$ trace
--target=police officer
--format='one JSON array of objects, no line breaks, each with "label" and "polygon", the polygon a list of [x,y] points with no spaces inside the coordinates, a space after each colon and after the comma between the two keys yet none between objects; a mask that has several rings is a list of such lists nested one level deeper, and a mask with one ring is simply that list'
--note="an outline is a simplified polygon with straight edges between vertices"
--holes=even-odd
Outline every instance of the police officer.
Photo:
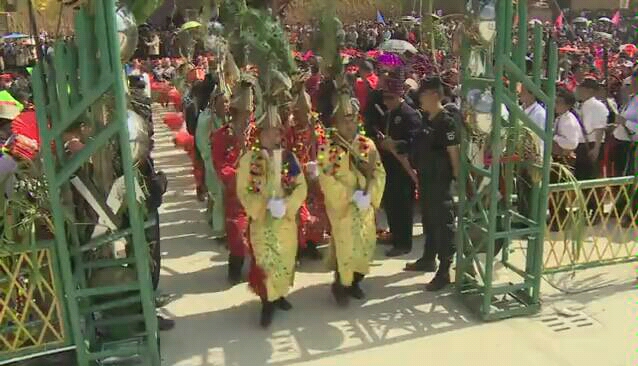
[{"label": "police officer", "polygon": [[[414,139],[421,126],[421,118],[418,112],[409,106],[404,99],[404,78],[401,70],[395,70],[385,77],[380,92],[383,99],[383,106],[375,105],[371,107],[378,111],[378,118],[372,118],[366,121],[367,134],[374,141],[379,150],[382,162],[387,173],[383,204],[386,213],[394,247],[385,254],[389,257],[396,257],[409,253],[412,249],[413,203],[413,195],[417,178],[409,160]],[[371,103],[376,102],[372,98]]]},{"label": "police officer", "polygon": [[[423,256],[415,262],[407,264],[405,269],[411,271],[437,272],[434,278],[426,287],[427,291],[438,291],[450,283],[450,268],[455,250],[454,238],[455,234],[455,210],[451,190],[452,183],[458,176],[460,160],[459,143],[454,115],[445,109],[442,103],[444,96],[444,85],[439,77],[435,76],[422,81],[418,90],[419,103],[424,117],[423,127],[416,139],[414,160],[418,170],[421,205],[423,225],[426,236],[425,246]],[[436,259],[438,255],[439,265],[437,270]]]}]

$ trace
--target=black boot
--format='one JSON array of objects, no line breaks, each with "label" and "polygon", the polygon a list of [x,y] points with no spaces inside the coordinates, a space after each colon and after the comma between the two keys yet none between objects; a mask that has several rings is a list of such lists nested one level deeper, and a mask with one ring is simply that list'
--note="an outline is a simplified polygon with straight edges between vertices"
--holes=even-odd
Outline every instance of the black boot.
[{"label": "black boot", "polygon": [[364,275],[360,273],[355,272],[353,280],[352,285],[349,289],[349,292],[350,296],[356,299],[360,300],[365,298],[365,294],[361,288],[360,289],[360,284],[364,277]]},{"label": "black boot", "polygon": [[236,285],[242,281],[242,271],[244,260],[244,258],[242,257],[230,255],[228,261],[228,279],[231,284]]},{"label": "black boot", "polygon": [[292,304],[283,297],[282,297],[277,300],[276,301],[275,303],[279,309],[286,311],[288,311],[292,309]]},{"label": "black boot", "polygon": [[450,284],[450,277],[449,273],[447,274],[439,274],[437,273],[431,282],[426,285],[426,290],[432,292],[440,291],[446,287]]},{"label": "black boot", "polygon": [[275,306],[273,302],[262,300],[262,308],[260,321],[260,325],[264,328],[268,328],[271,324],[273,319],[275,308]]},{"label": "black boot", "polygon": [[440,262],[439,268],[434,277],[432,281],[426,285],[426,290],[433,292],[439,291],[443,289],[450,284],[450,272],[451,260],[444,260]]},{"label": "black boot", "polygon": [[346,307],[349,303],[349,294],[347,288],[341,284],[338,272],[335,277],[335,281],[331,287],[332,293],[338,305],[342,307]]}]

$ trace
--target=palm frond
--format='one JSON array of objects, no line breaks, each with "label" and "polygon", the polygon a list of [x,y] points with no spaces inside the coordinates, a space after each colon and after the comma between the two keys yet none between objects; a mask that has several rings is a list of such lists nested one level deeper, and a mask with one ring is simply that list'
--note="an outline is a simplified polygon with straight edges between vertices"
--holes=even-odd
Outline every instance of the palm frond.
[{"label": "palm frond", "polygon": [[566,226],[564,229],[565,239],[571,241],[571,250],[574,263],[577,263],[583,248],[583,241],[585,230],[585,216],[587,212],[587,201],[580,187],[580,184],[568,166],[559,163],[553,162],[551,166],[552,173],[558,177],[558,183],[569,183],[572,187],[571,191],[566,191],[561,194],[568,194],[573,192],[574,196],[567,200],[568,204]]}]

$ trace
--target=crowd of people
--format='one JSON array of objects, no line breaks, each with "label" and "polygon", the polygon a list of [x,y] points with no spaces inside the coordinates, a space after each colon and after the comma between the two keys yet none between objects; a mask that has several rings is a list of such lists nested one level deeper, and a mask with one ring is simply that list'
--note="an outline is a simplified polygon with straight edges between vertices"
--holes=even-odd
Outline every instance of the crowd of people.
[{"label": "crowd of people", "polygon": [[[384,40],[401,40],[423,47],[417,24],[361,22],[344,26],[342,55],[348,67],[339,77],[329,70],[316,45],[321,35],[313,25],[296,24],[287,26],[298,69],[305,71],[287,86],[284,101],[260,119],[255,119],[256,77],[250,67],[243,68],[232,83],[228,82],[235,70],[218,55],[197,54],[191,60],[175,56],[175,27],[162,31],[143,31],[136,58],[126,65],[131,94],[145,119],[151,123],[151,99],[174,106],[181,113],[175,130],[184,126],[182,146],[190,152],[199,200],[208,201],[211,226],[228,243],[228,279],[233,285],[246,280],[263,302],[261,324],[268,327],[276,309],[289,310],[292,306],[286,299],[299,259],[320,260],[319,247],[328,242],[327,261],[336,274],[331,290],[338,304],[346,306],[350,298],[364,299],[361,283],[368,272],[378,239],[391,245],[386,257],[399,257],[412,252],[413,206],[418,208],[426,235],[422,258],[405,266],[405,270],[436,273],[426,287],[430,292],[444,289],[450,282],[450,269],[453,259],[456,215],[452,188],[460,170],[459,128],[462,128],[459,61],[448,47],[391,53],[378,51]],[[619,27],[598,25],[580,29],[544,24],[545,32],[552,33],[561,46],[560,83],[557,95],[553,159],[571,167],[579,180],[634,174],[634,149],[638,127],[638,105],[635,61],[636,49]],[[28,107],[31,95],[24,70],[0,77],[2,89]],[[519,102],[530,119],[544,128],[547,110],[522,86],[519,90]],[[149,156],[146,175],[152,186],[160,185],[151,204],[156,216],[164,188]],[[632,223],[631,202],[617,202],[624,226]],[[71,152],[82,148],[83,136],[70,134],[67,147]],[[18,115],[1,105],[0,119],[10,124]],[[526,195],[525,176],[517,178],[519,194]],[[245,260],[251,260],[248,279],[241,276]],[[451,36],[457,23],[446,24],[441,32]],[[163,319],[163,329],[172,328],[172,322]],[[596,210],[594,199],[588,202],[589,211]],[[551,207],[550,211],[566,211],[565,207]]]},{"label": "crowd of people", "polygon": [[[451,186],[458,176],[460,160],[458,130],[461,125],[458,60],[445,50],[400,53],[388,62],[377,49],[384,40],[399,39],[419,45],[417,27],[361,21],[344,27],[344,58],[348,60],[348,71],[344,80],[352,95],[351,102],[335,105],[335,79],[325,72],[322,57],[316,54],[317,28],[299,24],[287,26],[299,67],[308,72],[294,89],[293,96],[278,112],[279,124],[263,125],[251,119],[254,97],[250,82],[240,83],[230,95],[223,92],[214,57],[199,56],[190,63],[151,58],[147,67],[133,60],[129,72],[143,74],[147,70],[155,79],[183,85],[184,98],[179,102],[189,134],[198,198],[210,201],[214,226],[225,235],[229,251],[228,276],[230,283],[241,283],[244,258],[253,258],[248,282],[263,301],[261,325],[268,326],[276,309],[290,310],[291,304],[285,299],[296,264],[295,258],[321,259],[317,246],[328,241],[335,277],[332,290],[338,304],[345,305],[350,297],[360,299],[365,296],[361,288],[377,239],[391,244],[385,255],[395,258],[412,252],[413,205],[419,206],[426,236],[422,258],[405,266],[405,270],[436,273],[426,289],[438,292],[450,282],[450,268],[455,250],[455,214]],[[554,131],[553,159],[572,168],[578,180],[633,174],[633,150],[638,120],[634,60],[636,48],[622,45],[626,39],[603,37],[596,33],[614,28],[559,28],[545,23],[545,33],[552,33],[561,46],[561,65]],[[261,191],[271,177],[264,173],[278,148],[285,150],[283,160],[295,174],[282,182],[287,199],[269,197]],[[544,128],[546,109],[522,86],[519,91],[520,104],[530,119]],[[622,219],[625,227],[632,222],[630,202],[617,202],[619,212],[627,213]],[[530,194],[524,175],[517,178],[518,194]],[[274,232],[265,230],[271,220],[281,220]],[[594,198],[587,202],[590,214],[596,210]],[[387,227],[381,226],[380,212],[387,217]],[[444,29],[451,39],[455,23]],[[566,207],[550,207],[550,212],[565,211]],[[551,230],[561,229],[552,223]],[[532,53],[527,59],[531,67]]]}]

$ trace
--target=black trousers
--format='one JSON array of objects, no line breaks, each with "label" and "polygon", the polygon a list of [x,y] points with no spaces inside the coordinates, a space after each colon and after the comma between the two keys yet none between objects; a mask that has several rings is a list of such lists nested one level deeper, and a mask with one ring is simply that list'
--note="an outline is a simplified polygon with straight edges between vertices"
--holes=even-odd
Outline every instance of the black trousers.
[{"label": "black trousers", "polygon": [[[155,219],[156,223],[144,230],[145,234],[145,238],[149,246],[149,255],[151,263],[149,263],[151,270],[151,281],[154,292],[158,289],[159,281],[160,277],[161,257],[160,240],[161,236],[160,231],[159,214],[156,208],[148,213],[147,220]],[[124,230],[130,228],[129,213],[123,215],[123,220],[120,229]],[[132,243],[127,246],[127,255],[132,255]],[[132,235],[127,238],[132,241]],[[139,255],[136,252],[135,255]]]},{"label": "black trousers", "polygon": [[428,183],[421,185],[420,196],[421,200],[420,205],[422,212],[422,223],[426,234],[424,251],[421,261],[432,262],[438,257],[440,263],[439,272],[448,272],[456,250],[454,241],[456,231],[455,224],[456,214],[453,199],[451,192],[451,180],[444,177],[429,177],[428,180],[421,180]]},{"label": "black trousers", "polygon": [[413,209],[413,205],[414,183],[407,174],[402,171],[390,171],[387,176],[383,200],[384,209],[386,213],[389,229],[391,233],[394,247],[399,249],[412,250]]},{"label": "black trousers", "polygon": [[519,213],[525,217],[530,218],[531,214],[531,203],[532,181],[531,177],[527,169],[521,169],[518,173],[516,179],[517,201],[517,205]]},{"label": "black trousers", "polygon": [[619,177],[631,175],[635,174],[634,169],[634,156],[636,143],[628,141],[616,140],[616,147],[613,156],[615,168],[615,176]]},{"label": "black trousers", "polygon": [[[632,176],[636,174],[635,167],[635,163],[636,143],[627,141],[618,141],[613,156],[616,169],[616,176]],[[624,194],[620,193],[617,198],[616,205],[617,212],[621,215],[624,213],[628,215],[635,211],[638,207],[638,196],[635,186],[628,189],[627,195],[630,197],[629,204],[627,198]]]},{"label": "black trousers", "polygon": [[[599,169],[600,155],[597,159],[593,160],[589,157],[589,151],[593,148],[595,143],[592,142],[588,143],[583,143],[579,144],[575,152],[576,154],[576,158],[574,170],[574,174],[577,180],[579,181],[595,179],[599,177]],[[591,192],[591,189],[583,189],[583,195],[587,200],[587,207],[590,214],[596,212],[597,206],[596,200],[595,198],[596,192]]]}]

